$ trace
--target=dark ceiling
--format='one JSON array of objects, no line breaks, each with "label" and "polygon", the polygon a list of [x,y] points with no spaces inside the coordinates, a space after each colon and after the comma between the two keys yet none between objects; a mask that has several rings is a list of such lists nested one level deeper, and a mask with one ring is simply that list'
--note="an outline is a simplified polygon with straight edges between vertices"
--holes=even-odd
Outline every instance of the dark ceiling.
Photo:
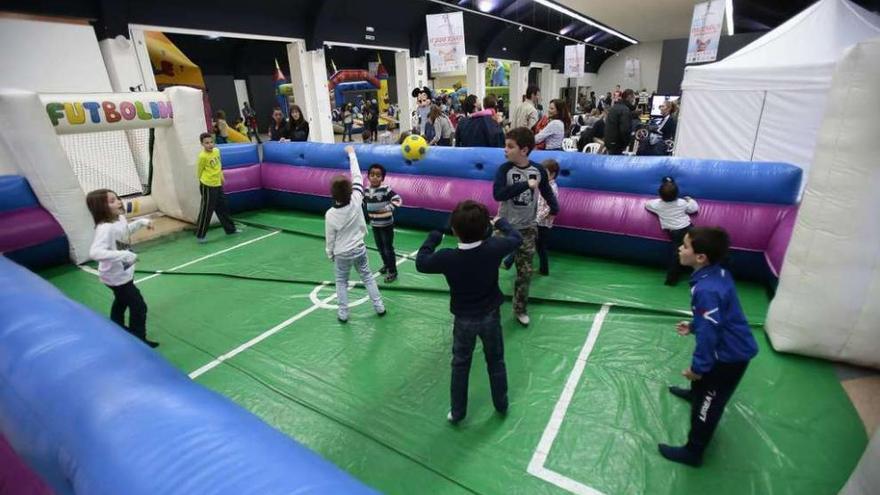
[{"label": "dark ceiling", "polygon": [[[427,48],[424,16],[464,8],[475,11],[482,7],[493,15],[553,33],[565,32],[565,36],[580,40],[596,35],[590,42],[599,48],[587,51],[587,70],[594,73],[611,52],[630,45],[625,41],[529,0],[247,0],[57,0],[4,0],[3,10],[33,14],[78,17],[92,20],[100,38],[125,34],[130,23],[289,37],[305,39],[309,49],[320,47],[325,42],[343,42],[378,45],[408,49],[413,54],[422,54]],[[559,68],[562,62],[563,46],[573,41],[528,29],[521,30],[515,25],[467,11],[464,15],[467,52],[484,59],[491,57],[519,60],[524,63],[537,62],[550,63]],[[811,0],[734,0],[735,32],[740,33],[765,31],[774,28],[811,4]],[[880,0],[855,0],[860,5],[872,11],[880,11]],[[375,32],[367,33],[366,26],[371,26]],[[365,40],[367,34],[374,36],[375,40]]]}]

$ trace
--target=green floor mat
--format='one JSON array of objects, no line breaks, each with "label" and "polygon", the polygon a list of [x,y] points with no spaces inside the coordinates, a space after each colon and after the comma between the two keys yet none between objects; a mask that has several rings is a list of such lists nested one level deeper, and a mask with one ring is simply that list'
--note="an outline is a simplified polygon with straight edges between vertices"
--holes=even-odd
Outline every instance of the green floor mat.
[{"label": "green floor mat", "polygon": [[[687,434],[688,406],[665,391],[668,384],[685,384],[679,372],[689,364],[694,339],[676,335],[673,325],[689,307],[688,286],[665,287],[661,270],[551,252],[551,277],[536,277],[532,284],[531,325],[526,330],[514,322],[508,302],[501,309],[512,408],[504,419],[493,411],[481,347],[475,352],[471,375],[468,417],[456,428],[447,423],[452,335],[448,293],[443,277],[416,274],[412,260],[401,261],[399,282],[380,285],[389,315],[377,318],[368,301],[352,307],[349,324],[339,324],[334,315],[332,296],[333,265],[324,254],[322,217],[290,211],[261,211],[239,215],[249,225],[242,234],[225,237],[219,229],[211,230],[208,244],[197,245],[191,235],[180,234],[139,245],[138,284],[149,306],[148,333],[163,344],[157,349],[184,373],[199,370],[198,382],[230,398],[378,490],[393,494],[430,493],[549,493],[680,493],[835,493],[843,485],[867,443],[864,429],[828,362],[774,353],[759,326],[756,331],[761,350],[730,403],[700,470],[665,462],[656,451],[657,442],[683,443]],[[44,271],[42,275],[73,298],[105,315],[113,296],[92,274],[68,265]],[[762,288],[748,284],[737,285],[751,323],[762,323],[768,306]],[[395,242],[398,254],[416,251],[426,233],[397,228]],[[612,303],[586,361],[578,361],[603,303]],[[563,409],[558,404],[573,371],[578,369]],[[502,272],[502,289],[511,292],[513,272]],[[349,295],[352,302],[364,298],[366,291],[356,286]],[[543,445],[550,424],[558,424],[552,443]],[[379,254],[370,250],[371,267],[379,268]],[[252,345],[248,344],[271,329],[275,333]]]}]

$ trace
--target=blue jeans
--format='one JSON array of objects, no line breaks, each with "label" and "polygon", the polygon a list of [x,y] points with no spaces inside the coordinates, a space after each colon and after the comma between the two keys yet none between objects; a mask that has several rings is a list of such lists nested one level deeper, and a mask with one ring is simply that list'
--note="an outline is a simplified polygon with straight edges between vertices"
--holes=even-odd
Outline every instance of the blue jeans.
[{"label": "blue jeans", "polygon": [[364,246],[335,256],[336,286],[337,299],[339,308],[338,315],[339,319],[347,320],[349,315],[348,304],[348,281],[351,268],[355,268],[363,281],[376,312],[380,313],[384,311],[384,305],[376,283],[373,277],[368,263],[366,247]]},{"label": "blue jeans", "polygon": [[353,123],[344,123],[343,139],[342,140],[344,143],[346,140],[346,136],[348,137],[348,141],[352,141],[352,133]]},{"label": "blue jeans", "polygon": [[497,411],[506,412],[508,407],[506,366],[504,360],[503,334],[500,322],[499,309],[497,308],[482,316],[468,317],[454,316],[453,335],[451,390],[451,414],[455,421],[461,420],[467,413],[469,373],[477,337],[481,338],[488,372],[493,403]]}]

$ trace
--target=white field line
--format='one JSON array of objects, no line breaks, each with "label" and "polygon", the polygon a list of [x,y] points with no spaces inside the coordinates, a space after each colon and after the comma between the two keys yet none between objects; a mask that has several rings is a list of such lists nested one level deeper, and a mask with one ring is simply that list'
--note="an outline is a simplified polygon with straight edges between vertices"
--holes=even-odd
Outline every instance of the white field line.
[{"label": "white field line", "polygon": [[[224,361],[229,359],[237,355],[269,337],[279,332],[293,323],[318,309],[326,308],[328,303],[336,298],[336,293],[316,302],[311,306],[246,342],[197,369],[189,374],[189,378],[194,379],[214,368]],[[408,255],[397,260],[396,264],[398,266],[407,261],[418,252],[414,251]],[[315,287],[314,293],[331,284],[328,280]],[[376,271],[372,276],[375,278],[380,274]]]},{"label": "white field line", "polygon": [[603,495],[600,491],[565,476],[549,469],[544,466],[554,441],[559,431],[572,398],[583,373],[588,359],[594,347],[605,318],[612,304],[605,303],[601,308],[594,319],[589,333],[563,389],[562,393],[555,406],[550,419],[545,429],[527,468],[528,473],[567,491],[579,495]]}]

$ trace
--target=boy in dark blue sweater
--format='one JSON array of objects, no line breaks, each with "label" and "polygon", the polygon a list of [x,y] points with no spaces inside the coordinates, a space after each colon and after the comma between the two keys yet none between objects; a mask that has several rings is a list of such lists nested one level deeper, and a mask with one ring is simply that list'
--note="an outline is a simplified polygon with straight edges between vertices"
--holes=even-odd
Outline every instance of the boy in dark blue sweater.
[{"label": "boy in dark blue sweater", "polygon": [[450,287],[450,310],[454,317],[453,335],[451,391],[451,408],[447,419],[455,425],[465,417],[467,410],[469,372],[477,336],[482,342],[487,364],[493,403],[497,411],[505,415],[508,407],[506,366],[504,362],[503,339],[499,313],[503,298],[498,283],[498,268],[503,258],[521,244],[523,238],[503,217],[493,224],[504,236],[490,236],[490,214],[484,204],[471,200],[464,200],[457,205],[451,216],[452,231],[459,239],[458,248],[435,250],[442,240],[443,234],[436,230],[431,232],[417,254],[416,269],[423,273],[443,273]]},{"label": "boy in dark blue sweater", "polygon": [[667,459],[696,467],[701,465],[703,454],[720,419],[726,404],[734,392],[750,361],[758,352],[757,345],[741,307],[731,274],[718,264],[726,255],[730,244],[728,235],[723,229],[701,227],[690,230],[679,250],[679,259],[682,265],[693,267],[691,283],[693,322],[681,321],[676,328],[680,335],[696,334],[696,345],[691,366],[681,373],[691,382],[691,389],[670,387],[670,393],[691,403],[691,425],[687,444],[681,447],[659,444],[660,453]]}]

